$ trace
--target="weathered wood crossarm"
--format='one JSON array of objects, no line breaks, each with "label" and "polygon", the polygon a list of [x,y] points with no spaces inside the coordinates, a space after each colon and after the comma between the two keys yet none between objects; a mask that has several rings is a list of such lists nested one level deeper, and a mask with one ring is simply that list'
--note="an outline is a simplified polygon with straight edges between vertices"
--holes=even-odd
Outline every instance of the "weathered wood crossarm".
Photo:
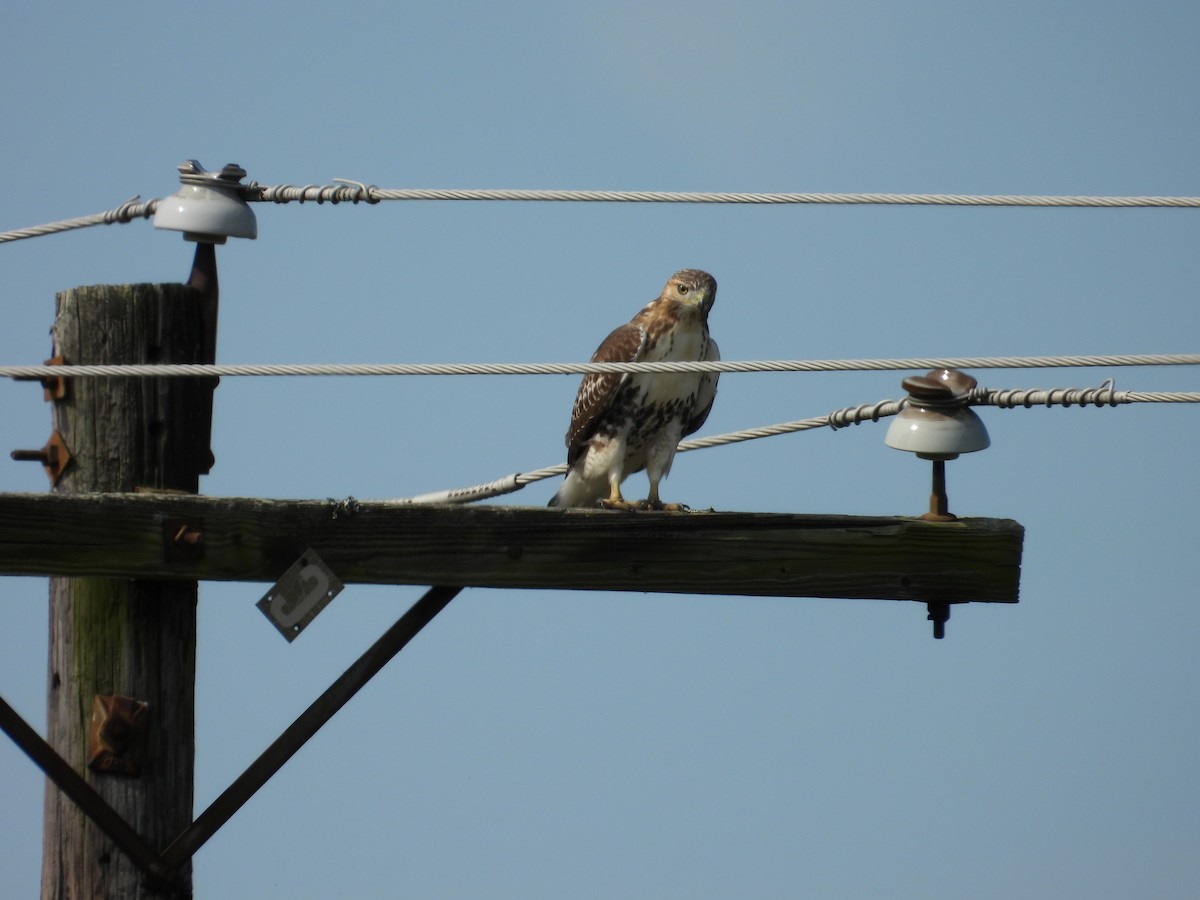
[{"label": "weathered wood crossarm", "polygon": [[906,599],[927,602],[1017,602],[1024,528],[1012,520],[975,518],[940,524],[912,518],[697,511],[682,513],[596,511],[497,506],[407,506],[377,502],[263,499],[129,493],[94,494],[0,494],[0,574],[274,582],[305,550],[314,549],[345,583],[434,584],[533,589],[569,589],[837,598]]}]

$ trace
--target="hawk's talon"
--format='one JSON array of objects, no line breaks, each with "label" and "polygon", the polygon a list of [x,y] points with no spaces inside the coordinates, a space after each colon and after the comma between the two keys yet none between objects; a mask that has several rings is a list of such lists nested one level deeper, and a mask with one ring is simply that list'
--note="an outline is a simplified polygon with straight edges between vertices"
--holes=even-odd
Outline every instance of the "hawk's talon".
[{"label": "hawk's talon", "polygon": [[645,499],[636,501],[620,500],[605,498],[596,502],[599,508],[628,511],[652,511],[685,512],[692,511],[689,506],[679,503],[665,503],[660,500]]},{"label": "hawk's talon", "polygon": [[640,508],[638,502],[629,501],[622,499],[605,498],[597,501],[597,506],[604,509],[630,511]]},{"label": "hawk's talon", "polygon": [[681,503],[666,503],[660,500],[654,500],[649,499],[642,501],[639,505],[640,509],[659,511],[676,512],[683,512],[690,511],[690,507]]}]

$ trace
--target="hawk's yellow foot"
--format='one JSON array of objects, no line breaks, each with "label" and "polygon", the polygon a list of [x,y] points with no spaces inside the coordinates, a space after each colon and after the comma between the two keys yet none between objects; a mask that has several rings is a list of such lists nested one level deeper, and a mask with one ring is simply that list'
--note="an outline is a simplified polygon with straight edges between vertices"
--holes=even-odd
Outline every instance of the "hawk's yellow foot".
[{"label": "hawk's yellow foot", "polygon": [[600,499],[596,504],[602,508],[620,510],[633,510],[638,508],[638,503],[635,501],[628,501],[623,498],[620,489],[620,481],[611,483],[609,494],[607,498]]},{"label": "hawk's yellow foot", "polygon": [[662,511],[681,512],[690,511],[690,507],[684,504],[678,503],[665,503],[660,500],[651,500],[647,499],[639,504],[639,509]]},{"label": "hawk's yellow foot", "polygon": [[606,498],[598,501],[597,504],[600,508],[616,510],[634,511],[644,507],[641,505],[646,501],[628,501],[621,498],[616,499]]}]

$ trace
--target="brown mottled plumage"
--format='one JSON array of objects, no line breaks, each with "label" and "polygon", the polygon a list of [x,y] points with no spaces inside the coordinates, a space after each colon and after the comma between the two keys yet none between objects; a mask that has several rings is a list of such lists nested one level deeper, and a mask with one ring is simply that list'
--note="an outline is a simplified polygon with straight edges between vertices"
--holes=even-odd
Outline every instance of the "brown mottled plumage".
[{"label": "brown mottled plumage", "polygon": [[[700,429],[709,413],[717,388],[718,373],[642,373],[636,374],[586,374],[577,394],[566,439],[570,470],[550,506],[589,506],[665,508],[659,497],[659,481],[669,473],[679,439]],[[717,346],[708,333],[707,316],[716,298],[717,282],[706,272],[690,269],[674,273],[660,294],[627,323],[613,331],[593,354],[592,362],[708,361],[720,359]],[[626,476],[646,468],[651,485],[647,501],[631,505],[621,496],[620,485]]]}]

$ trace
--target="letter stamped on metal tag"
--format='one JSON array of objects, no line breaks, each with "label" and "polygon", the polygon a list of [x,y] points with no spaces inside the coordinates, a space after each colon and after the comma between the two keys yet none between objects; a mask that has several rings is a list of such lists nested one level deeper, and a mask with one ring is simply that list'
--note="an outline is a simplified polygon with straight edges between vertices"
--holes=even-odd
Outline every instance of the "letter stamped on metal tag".
[{"label": "letter stamped on metal tag", "polygon": [[293,641],[345,586],[311,548],[286,571],[271,589],[255,604],[289,642]]}]

